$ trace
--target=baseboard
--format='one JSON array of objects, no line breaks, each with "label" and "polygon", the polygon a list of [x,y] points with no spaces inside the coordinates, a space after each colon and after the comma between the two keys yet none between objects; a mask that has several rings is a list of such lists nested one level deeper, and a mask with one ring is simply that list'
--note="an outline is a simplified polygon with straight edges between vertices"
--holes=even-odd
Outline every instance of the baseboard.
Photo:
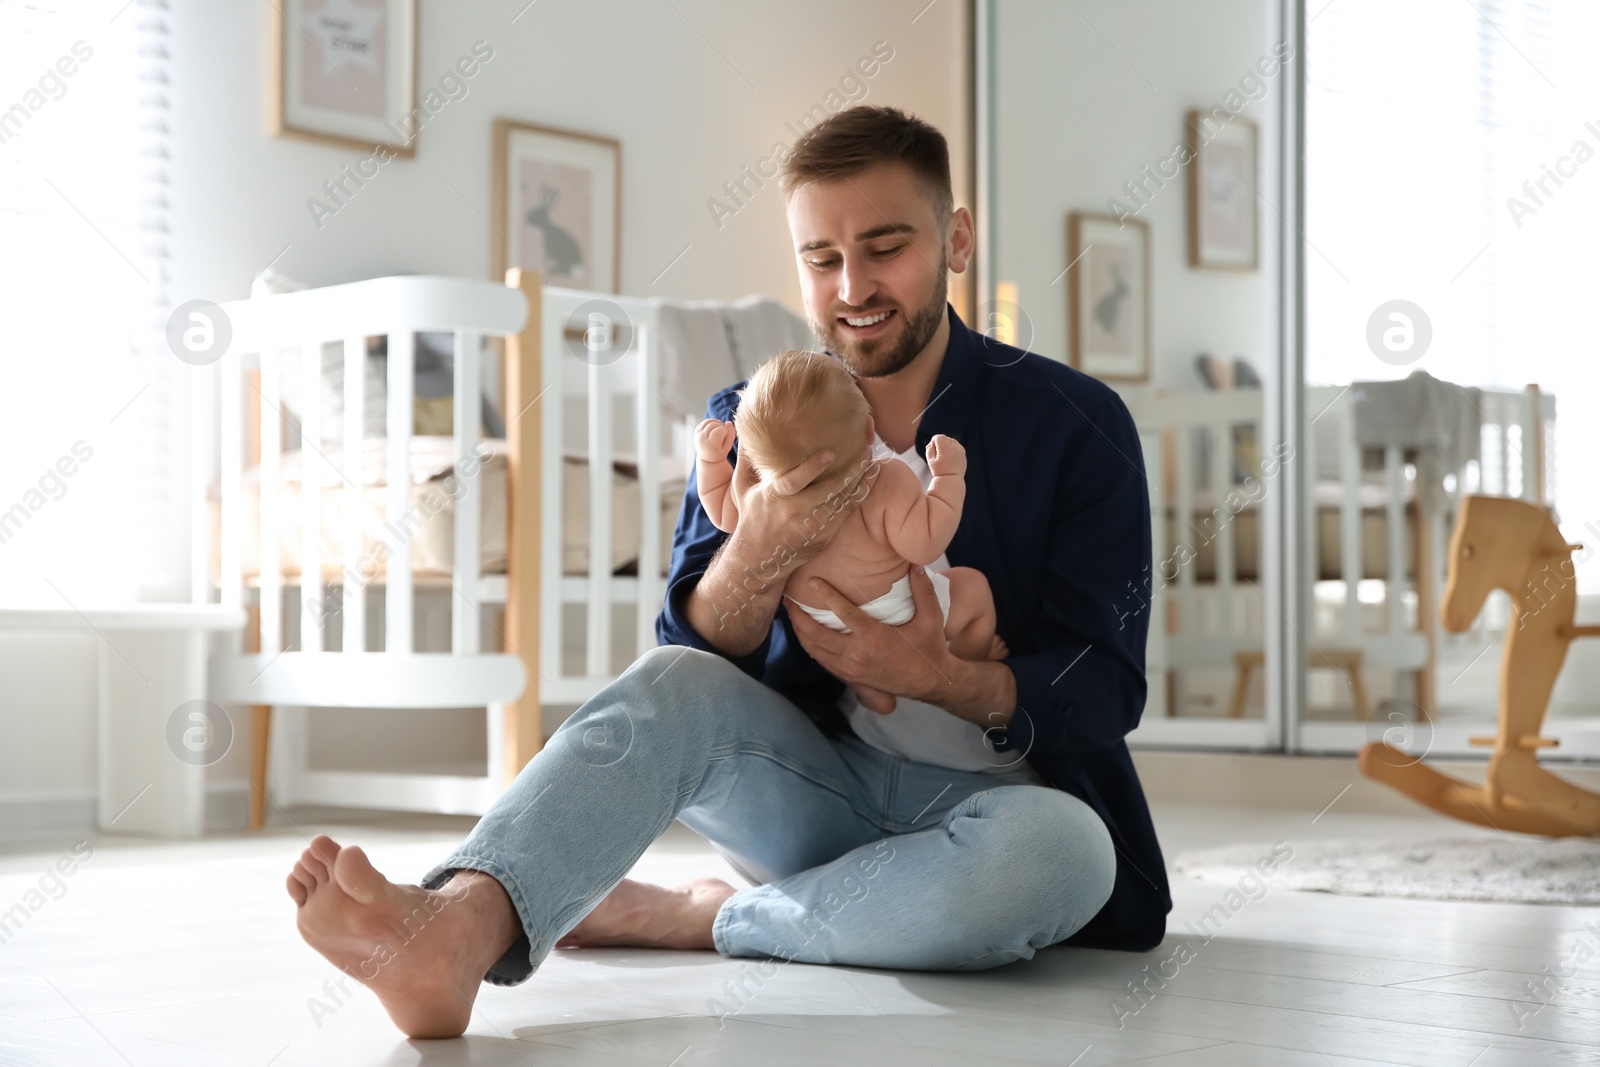
[{"label": "baseboard", "polygon": [[[1360,775],[1355,756],[1316,756],[1135,750],[1132,755],[1147,797],[1152,803],[1319,811],[1336,801],[1338,810],[1352,812],[1415,814],[1427,810],[1391,789]],[[1443,773],[1469,781],[1482,782],[1486,760],[1430,758],[1428,764]],[[1550,768],[1562,777],[1583,788],[1600,793],[1600,767],[1557,765]]]},{"label": "baseboard", "polygon": [[[91,790],[82,790],[0,796],[0,839],[25,838],[64,831],[93,831],[96,823],[96,794]],[[247,786],[241,783],[207,785],[205,801],[205,830],[243,828],[247,822]]]},{"label": "baseboard", "polygon": [[91,790],[60,791],[0,796],[0,838],[24,838],[60,831],[76,831],[92,829],[96,816],[96,794]]}]

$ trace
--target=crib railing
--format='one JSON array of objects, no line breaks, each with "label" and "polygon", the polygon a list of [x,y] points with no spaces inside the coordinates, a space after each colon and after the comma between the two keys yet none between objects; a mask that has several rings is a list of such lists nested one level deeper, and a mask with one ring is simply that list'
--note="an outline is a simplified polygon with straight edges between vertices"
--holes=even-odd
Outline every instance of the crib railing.
[{"label": "crib railing", "polygon": [[[212,660],[212,699],[257,707],[257,722],[270,721],[271,707],[442,708],[486,706],[489,716],[489,781],[442,775],[421,791],[394,776],[369,775],[357,786],[302,767],[291,790],[280,760],[275,779],[295,801],[479,811],[540,747],[542,704],[579,704],[615,677],[614,655],[651,648],[665,581],[658,561],[671,528],[662,520],[662,478],[684,473],[664,468],[686,462],[694,413],[668,413],[659,375],[658,302],[544,287],[532,272],[512,271],[507,284],[437,277],[385,278],[222,305],[234,338],[196,398],[195,424],[216,470],[197,469],[196,488],[217,487],[220,573],[213,586],[204,546],[210,524],[196,520],[195,599],[251,609],[260,645]],[[415,334],[453,335],[453,532],[448,649],[415,647],[413,627],[437,617],[431,601],[419,617],[411,542],[418,526],[412,496]],[[482,572],[480,396],[499,393],[498,366],[484,339],[504,339],[508,565],[504,575]],[[387,341],[382,560],[363,545],[363,447],[367,445],[367,343],[374,336]],[[564,574],[562,525],[564,456],[575,449],[588,458],[587,574]],[[613,468],[625,450],[635,470],[640,520],[639,564],[634,575],[613,574]],[[247,471],[254,465],[259,479],[259,569],[253,581],[245,570]],[[324,346],[337,345],[339,394],[344,408],[338,435],[331,433],[323,393]],[[279,729],[273,750],[294,763],[304,757],[304,716],[294,715]],[[485,651],[485,605],[504,603],[503,651]],[[289,477],[284,456],[298,447],[302,465],[298,496],[280,508]],[[324,509],[335,493],[346,515],[323,551]],[[298,577],[283,567],[283,538],[299,533]],[[368,582],[382,583],[382,613],[368,633]],[[582,605],[588,619],[580,632],[568,633],[561,615],[567,605]],[[632,635],[613,626],[615,605],[633,606]],[[286,593],[299,582],[298,618],[284,618]],[[289,419],[285,384],[296,371],[300,387]],[[566,669],[579,639],[586,649],[580,669]],[[339,592],[337,613],[327,610],[324,585]]]},{"label": "crib railing", "polygon": [[[1283,455],[1279,467],[1294,464],[1306,472],[1299,573],[1340,582],[1343,604],[1334,630],[1310,633],[1316,644],[1357,652],[1364,667],[1420,672],[1419,706],[1432,710],[1432,672],[1439,645],[1434,608],[1443,579],[1443,553],[1452,501],[1467,492],[1485,492],[1545,503],[1554,484],[1554,398],[1536,390],[1483,389],[1475,396],[1481,417],[1481,459],[1466,461],[1458,470],[1426,472],[1421,486],[1413,462],[1396,447],[1384,449],[1378,471],[1365,470],[1355,430],[1353,397],[1347,387],[1309,387],[1305,399],[1310,428],[1301,455]],[[1232,668],[1239,654],[1259,651],[1263,637],[1239,615],[1236,520],[1220,503],[1234,483],[1235,435],[1241,428],[1255,434],[1263,457],[1274,450],[1262,435],[1262,393],[1255,389],[1198,394],[1154,391],[1131,394],[1128,404],[1148,448],[1159,448],[1159,458],[1151,464],[1151,508],[1159,550],[1151,571],[1151,595],[1162,640],[1152,643],[1154,669]],[[1321,567],[1319,514],[1334,496],[1339,547],[1335,575]],[[1201,583],[1192,564],[1173,565],[1181,544],[1203,542],[1214,547],[1214,582]],[[1373,496],[1381,498],[1381,570],[1369,565],[1362,543],[1374,532],[1364,520],[1374,507]],[[1376,579],[1383,582],[1383,613],[1375,629],[1363,615],[1362,584]],[[1289,481],[1282,474],[1261,483],[1256,496],[1286,491]],[[1163,544],[1169,515],[1177,544]],[[1494,625],[1487,612],[1477,626]],[[1456,640],[1484,640],[1481,633]]]},{"label": "crib railing", "polygon": [[[486,582],[481,560],[479,447],[484,338],[515,338],[528,318],[528,298],[521,290],[486,281],[418,276],[385,278],[224,304],[233,341],[214,368],[214,392],[197,400],[196,427],[205,433],[215,412],[220,558],[217,595],[223,604],[257,611],[258,648],[213,658],[210,675],[212,699],[269,709],[276,705],[388,708],[492,707],[516,700],[531,672],[514,652],[484,652],[481,620]],[[419,519],[411,499],[414,334],[446,331],[454,336],[454,366],[452,624],[448,652],[418,652],[413,641],[415,606],[411,543]],[[367,338],[386,337],[386,536],[380,559],[365,555],[362,530],[363,458]],[[343,418],[337,459],[324,448],[323,348],[331,341],[342,353]],[[246,470],[259,458],[259,563],[255,603],[251,605],[243,565]],[[299,541],[299,646],[291,649],[285,642],[283,532],[297,526]],[[346,514],[335,559],[323,560],[323,480],[330,470],[340,481]],[[384,591],[382,653],[368,651],[366,592],[380,561]],[[285,445],[301,449],[300,493],[289,514],[280,514]],[[331,651],[324,564],[339,564],[339,649]],[[285,416],[284,377],[290,367],[300,372],[294,424]],[[196,550],[195,599],[210,599],[207,551]],[[298,424],[298,440],[284,440],[282,427]]]},{"label": "crib railing", "polygon": [[[563,575],[561,538],[552,534],[543,538],[541,571],[552,592],[541,599],[541,697],[549,703],[581,703],[614,678],[613,657],[620,635],[613,631],[612,605],[632,604],[635,616],[631,640],[634,657],[655,645],[654,621],[665,591],[658,562],[664,538],[671,537],[661,520],[662,451],[671,451],[669,462],[684,462],[687,434],[673,433],[668,446],[658,357],[659,302],[548,287],[544,292],[542,330],[543,395],[563,398],[563,402],[542,405],[542,485],[545,515],[560,514],[564,451],[574,437],[567,398],[582,398],[589,503],[587,575]],[[631,438],[637,470],[640,524],[638,563],[634,576],[613,575],[609,562],[613,556],[613,468],[619,452],[618,442]],[[584,666],[581,674],[566,671],[567,647],[571,639],[562,624],[562,608],[569,603],[584,605]],[[617,426],[619,401],[630,426]]]}]

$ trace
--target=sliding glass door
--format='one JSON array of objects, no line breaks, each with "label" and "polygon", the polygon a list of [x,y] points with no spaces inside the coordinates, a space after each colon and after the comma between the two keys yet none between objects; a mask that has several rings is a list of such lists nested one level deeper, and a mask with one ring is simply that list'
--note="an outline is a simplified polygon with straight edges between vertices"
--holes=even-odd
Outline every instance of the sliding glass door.
[{"label": "sliding glass door", "polygon": [[1149,701],[1134,744],[1262,750],[1282,747],[1284,720],[1276,639],[1290,601],[1274,544],[1291,461],[1269,399],[1283,390],[1280,120],[1294,85],[1295,50],[1273,8],[1256,0],[1209,0],[1204,4],[1135,0],[979,0],[977,10],[979,91],[981,328],[1099,378],[1122,396],[1140,431],[1155,549],[1149,568],[1109,610],[1149,623]]},{"label": "sliding glass door", "polygon": [[[1600,9],[1589,0],[1510,0],[1477,6],[1449,0],[1338,0],[1314,10],[1306,25],[1304,258],[1305,292],[1301,540],[1296,557],[1307,662],[1305,697],[1288,741],[1301,750],[1348,752],[1377,739],[1405,752],[1395,760],[1478,751],[1473,739],[1494,735],[1507,635],[1564,612],[1594,619],[1600,594],[1600,481],[1589,466],[1600,453],[1600,423],[1590,410],[1600,392],[1593,314],[1600,275],[1593,248],[1600,226],[1600,83],[1593,57],[1600,44]],[[1559,676],[1542,736],[1560,743],[1553,756],[1594,755],[1600,748],[1600,643],[1578,641]],[[1526,588],[1539,587],[1518,627],[1505,591],[1480,594],[1486,583]],[[1467,527],[1452,552],[1452,532]]]}]

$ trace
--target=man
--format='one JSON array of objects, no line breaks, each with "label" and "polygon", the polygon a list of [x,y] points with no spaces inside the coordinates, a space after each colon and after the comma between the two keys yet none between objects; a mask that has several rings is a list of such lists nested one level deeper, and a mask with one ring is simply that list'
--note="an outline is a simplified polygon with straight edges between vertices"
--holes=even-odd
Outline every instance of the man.
[{"label": "man", "polygon": [[[851,631],[843,635],[780,605],[787,574],[820,551],[874,479],[872,467],[834,483],[810,484],[834,459],[826,452],[766,485],[737,464],[738,530],[725,536],[709,523],[692,479],[678,524],[658,647],[575,713],[462,844],[417,887],[388,883],[358,850],[317,837],[287,882],[306,941],[375,991],[397,1025],[411,1037],[453,1036],[464,1031],[479,981],[520,983],[554,947],[611,944],[714,949],[726,955],[915,969],[986,969],[1057,942],[1144,951],[1160,943],[1170,902],[1161,854],[1125,741],[1144,707],[1146,615],[1118,610],[1151,561],[1148,505],[1138,437],[1126,409],[1111,390],[1055,361],[1024,353],[970,331],[946,304],[946,273],[966,270],[975,243],[970,213],[953,207],[946,142],[934,127],[886,107],[841,111],[800,138],[785,165],[784,182],[805,307],[818,340],[858,378],[883,445],[927,478],[920,454],[936,432],[960,440],[969,456],[965,510],[944,562],[979,568],[991,582],[1007,660],[962,661],[949,654],[931,581],[914,567],[915,618],[896,628],[867,618],[843,590],[817,589]],[[622,878],[675,817],[706,837],[755,887],[738,891],[715,879],[667,890]],[[738,399],[733,388],[711,397],[709,415],[734,419]]]}]

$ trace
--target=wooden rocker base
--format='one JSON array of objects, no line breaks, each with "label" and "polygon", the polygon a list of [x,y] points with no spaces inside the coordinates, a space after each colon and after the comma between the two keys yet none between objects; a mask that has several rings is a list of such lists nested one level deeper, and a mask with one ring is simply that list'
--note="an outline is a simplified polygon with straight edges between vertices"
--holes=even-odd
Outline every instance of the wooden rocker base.
[{"label": "wooden rocker base", "polygon": [[1508,776],[1522,779],[1515,791],[1504,789],[1493,791],[1437,772],[1414,757],[1379,741],[1366,745],[1357,757],[1360,773],[1407,796],[1426,807],[1462,821],[1496,829],[1551,837],[1600,836],[1600,796],[1584,791],[1530,763],[1510,768],[1491,763],[1489,781]]}]

